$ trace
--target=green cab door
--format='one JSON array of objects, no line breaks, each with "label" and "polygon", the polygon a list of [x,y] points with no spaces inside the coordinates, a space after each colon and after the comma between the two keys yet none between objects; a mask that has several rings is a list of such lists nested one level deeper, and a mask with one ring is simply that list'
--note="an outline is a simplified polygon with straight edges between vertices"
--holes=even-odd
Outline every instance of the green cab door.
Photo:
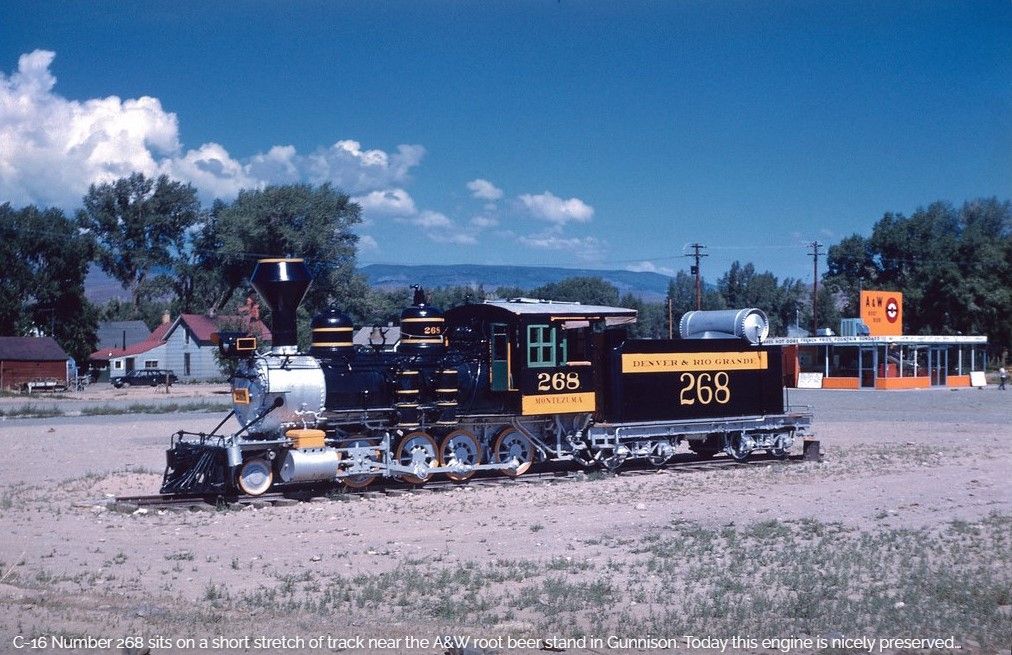
[{"label": "green cab door", "polygon": [[491,327],[490,352],[490,387],[492,391],[509,391],[511,374],[508,329],[507,325],[493,323]]}]

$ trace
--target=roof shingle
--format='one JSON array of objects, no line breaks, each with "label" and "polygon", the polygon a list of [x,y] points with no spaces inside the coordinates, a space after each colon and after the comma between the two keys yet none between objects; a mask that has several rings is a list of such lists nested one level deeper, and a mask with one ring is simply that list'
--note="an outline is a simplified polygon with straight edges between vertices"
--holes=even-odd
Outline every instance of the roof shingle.
[{"label": "roof shingle", "polygon": [[151,334],[144,322],[139,320],[131,320],[127,321],[109,321],[99,324],[97,331],[98,343],[98,350],[121,347],[141,342],[147,340]]},{"label": "roof shingle", "polygon": [[50,337],[0,337],[0,360],[15,361],[61,361],[69,359],[67,353]]}]

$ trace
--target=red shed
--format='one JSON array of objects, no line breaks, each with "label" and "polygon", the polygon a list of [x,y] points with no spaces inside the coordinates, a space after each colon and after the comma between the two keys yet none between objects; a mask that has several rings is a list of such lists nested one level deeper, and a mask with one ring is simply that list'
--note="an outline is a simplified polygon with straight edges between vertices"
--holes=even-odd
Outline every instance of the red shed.
[{"label": "red shed", "polygon": [[0,389],[20,389],[29,382],[47,380],[54,380],[66,385],[68,373],[67,364],[69,356],[51,337],[0,337]]}]

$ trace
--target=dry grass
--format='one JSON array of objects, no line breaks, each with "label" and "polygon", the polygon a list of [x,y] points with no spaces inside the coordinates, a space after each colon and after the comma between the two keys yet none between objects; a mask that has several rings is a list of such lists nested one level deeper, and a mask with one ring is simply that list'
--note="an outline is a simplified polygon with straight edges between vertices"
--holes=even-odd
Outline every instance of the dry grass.
[{"label": "dry grass", "polygon": [[[995,514],[975,524],[953,522],[939,529],[880,529],[870,532],[809,520],[785,522],[773,520],[738,526],[709,527],[693,522],[679,522],[635,540],[616,536],[597,544],[601,554],[592,561],[557,556],[546,560],[503,560],[449,564],[439,561],[406,558],[388,572],[325,576],[312,571],[275,574],[256,591],[231,591],[225,583],[208,582],[193,612],[202,616],[226,617],[252,611],[259,617],[309,616],[346,621],[405,621],[428,626],[448,626],[476,633],[493,629],[528,636],[616,635],[621,636],[704,634],[719,637],[742,635],[833,635],[954,637],[992,646],[1010,643],[1012,629],[1003,613],[1012,602],[1012,517]],[[193,559],[190,551],[176,551],[164,557],[177,563]]]}]

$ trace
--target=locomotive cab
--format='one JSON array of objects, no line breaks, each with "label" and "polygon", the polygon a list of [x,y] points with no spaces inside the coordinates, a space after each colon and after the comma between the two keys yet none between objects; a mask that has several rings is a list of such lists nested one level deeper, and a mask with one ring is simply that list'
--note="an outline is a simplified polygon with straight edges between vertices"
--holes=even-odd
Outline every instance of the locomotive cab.
[{"label": "locomotive cab", "polygon": [[479,364],[470,382],[477,398],[485,399],[481,410],[529,416],[576,413],[594,413],[598,405],[598,386],[596,373],[604,355],[605,332],[613,333],[612,339],[624,340],[624,326],[636,321],[636,311],[632,309],[526,299],[514,299],[466,305],[446,311],[446,318],[451,335],[461,333],[482,335]]}]

